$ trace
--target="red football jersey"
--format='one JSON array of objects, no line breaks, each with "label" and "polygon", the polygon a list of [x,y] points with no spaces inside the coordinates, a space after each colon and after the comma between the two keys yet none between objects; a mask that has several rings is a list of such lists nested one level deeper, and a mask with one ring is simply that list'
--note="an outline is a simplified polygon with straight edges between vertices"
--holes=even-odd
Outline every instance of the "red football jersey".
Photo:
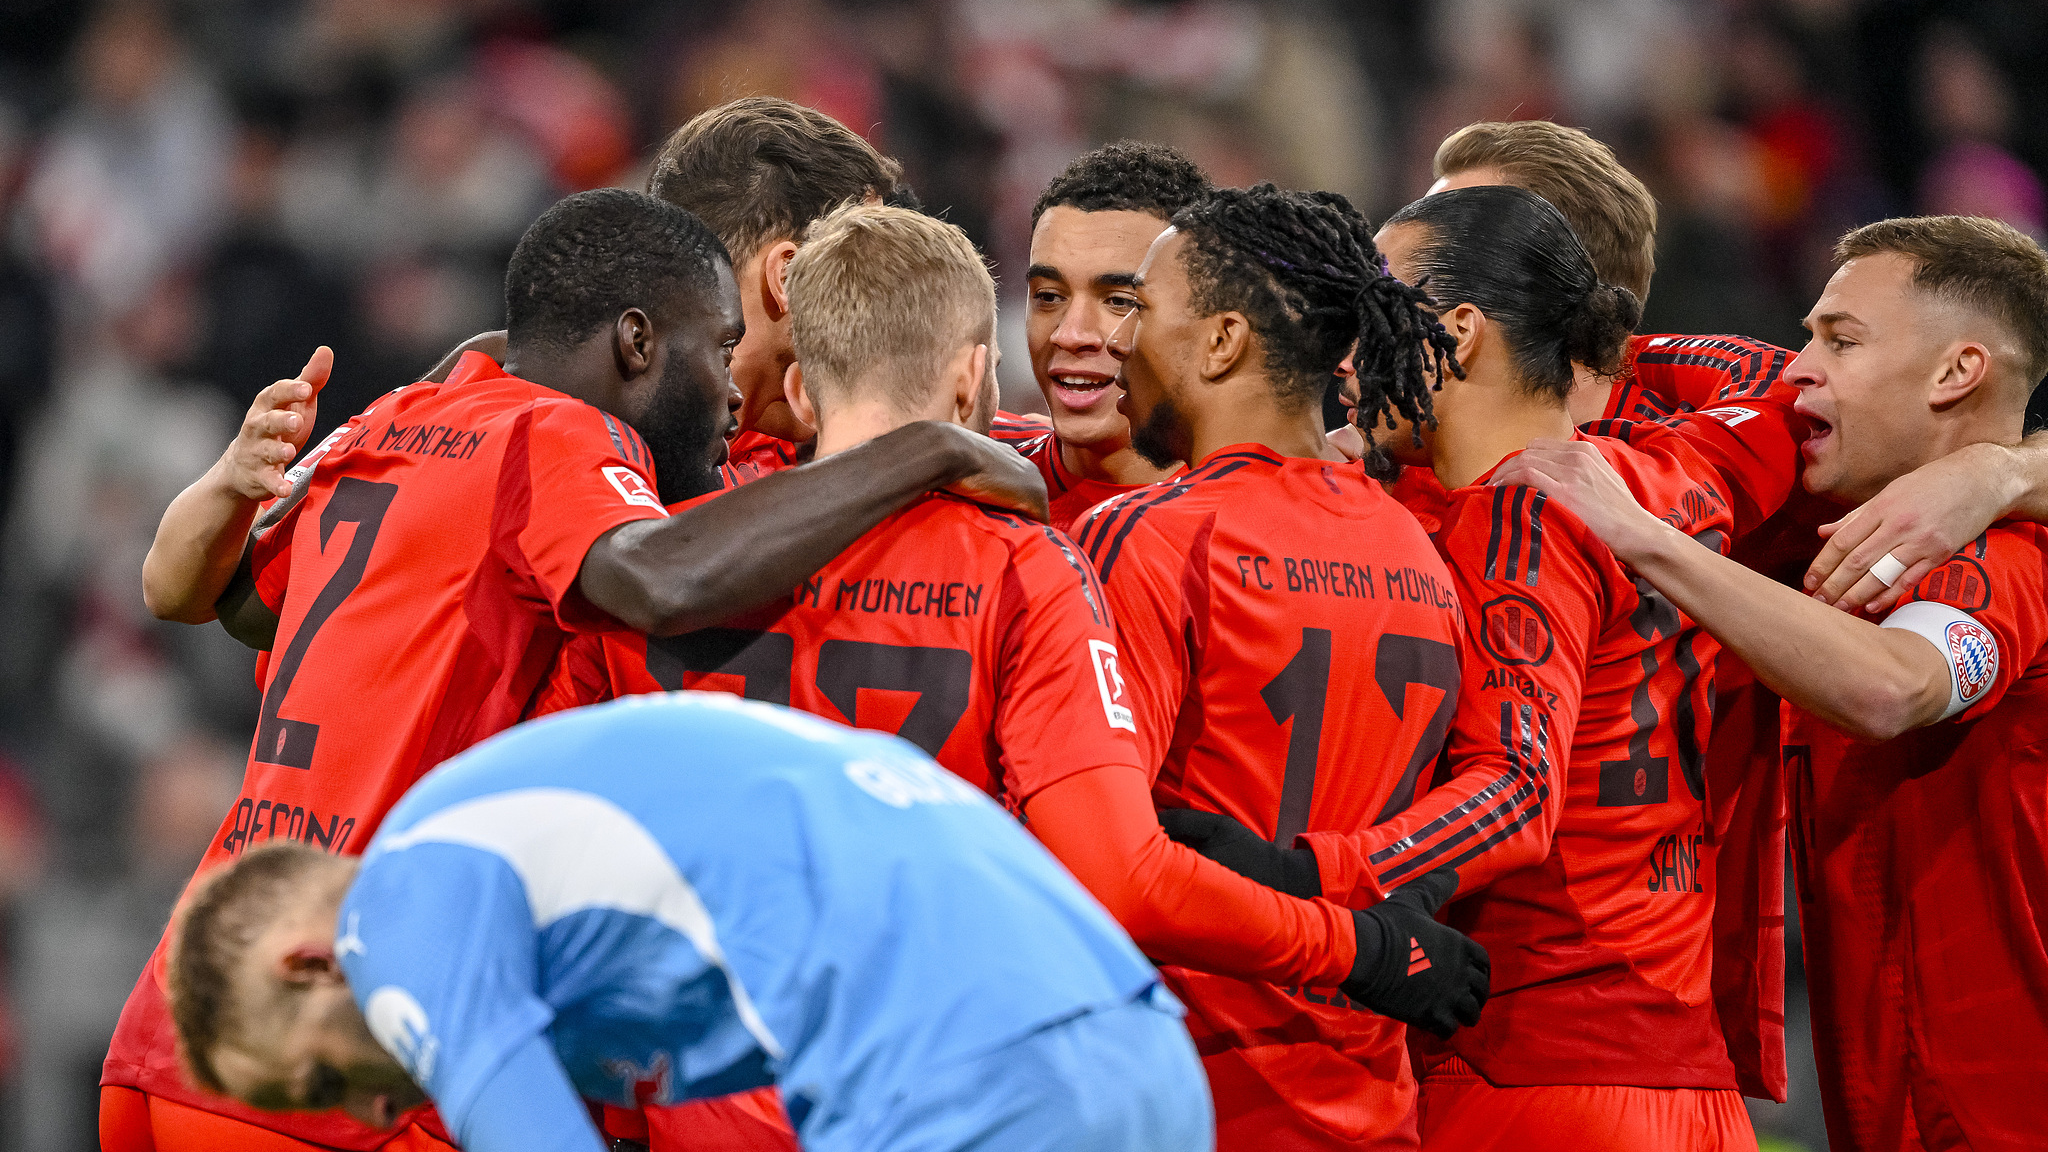
[{"label": "red football jersey", "polygon": [[1036,416],[1023,416],[1000,412],[990,431],[992,437],[1018,451],[1037,466],[1046,484],[1049,498],[1049,523],[1064,532],[1070,531],[1076,521],[1097,504],[1141,486],[1116,484],[1072,475],[1063,460],[1059,441],[1048,419]]},{"label": "red football jersey", "polygon": [[1901,603],[1931,600],[1961,609],[1976,622],[1950,624],[1948,657],[1985,692],[1965,713],[1876,745],[1857,743],[1787,704],[1784,755],[1793,806],[1793,840],[1817,1063],[1831,1146],[1849,1152],[1935,1148],[2034,1148],[2048,1134],[2048,837],[2048,526],[2004,520],[1923,579]]},{"label": "red football jersey", "polygon": [[1114,633],[1095,576],[1065,536],[1034,522],[950,495],[935,494],[882,521],[800,587],[796,594],[720,626],[660,639],[620,631],[605,635],[600,653],[586,643],[575,646],[558,677],[578,684],[542,709],[620,694],[679,689],[720,690],[790,706],[854,726],[895,732],[1015,810],[1039,790],[1069,775],[1108,763],[1138,764],[1130,730],[1126,680],[1119,675]]},{"label": "red football jersey", "polygon": [[[1160,805],[1220,811],[1284,845],[1303,831],[1355,828],[1390,818],[1410,803],[1440,748],[1457,696],[1462,619],[1449,575],[1418,525],[1355,464],[1284,458],[1257,444],[1219,450],[1178,479],[1142,488],[1097,507],[1081,522],[1077,537],[1099,570],[1121,636],[1142,763],[1159,769],[1154,793]],[[1273,1148],[1389,1136],[1406,1128],[1415,1092],[1400,1024],[1352,1004],[1336,989],[1257,984],[1168,967],[1165,977],[1190,1008],[1188,1023],[1209,1070],[1223,1142]]]},{"label": "red football jersey", "polygon": [[[1709,995],[1714,843],[1707,833],[1704,752],[1712,714],[1712,663],[1719,646],[1650,586],[1634,578],[1576,517],[1529,487],[1489,487],[1482,479],[1442,497],[1436,541],[1454,575],[1472,638],[1446,759],[1458,774],[1398,816],[1361,834],[1310,834],[1328,892],[1353,884],[1358,904],[1446,863],[1459,868],[1461,897],[1447,920],[1487,947],[1493,962],[1493,992],[1479,1024],[1443,1043],[1418,1034],[1412,1041],[1427,1066],[1457,1054],[1494,1084],[1626,1084],[1653,1087],[1734,1087]],[[1689,442],[1668,432],[1654,452],[1591,437],[1646,507],[1709,547],[1726,550],[1733,521],[1724,484],[1704,481]]]},{"label": "red football jersey", "polygon": [[[1756,680],[1745,663],[1725,650],[1716,666],[1716,716],[1707,761],[1720,886],[1716,909],[1715,994],[1724,1035],[1744,1094],[1784,1100],[1787,1084],[1783,1041],[1785,792],[1779,754],[1779,698]],[[1781,376],[1794,353],[1744,337],[1652,335],[1632,338],[1630,368],[1611,394],[1608,417],[1639,421],[1709,409],[1733,401],[1797,393]],[[1774,484],[1789,486],[1789,494],[1774,511],[1765,502],[1755,507],[1765,515],[1754,525],[1739,517],[1732,559],[1795,588],[1821,545],[1817,527],[1840,517],[1847,509],[1806,491],[1798,482],[1804,462],[1795,443],[1765,449],[1763,464],[1775,468]]]},{"label": "red football jersey", "polygon": [[[284,836],[344,855],[361,851],[392,804],[430,767],[520,720],[569,633],[618,627],[576,592],[576,578],[591,544],[621,523],[666,515],[654,495],[648,451],[631,429],[580,400],[507,375],[489,357],[469,352],[442,384],[420,383],[390,393],[347,423],[308,457],[306,489],[252,549],[257,585],[280,620],[273,657],[262,664],[263,704],[240,794],[199,866],[202,874],[256,843]],[[393,1134],[360,1126],[343,1114],[267,1114],[188,1088],[179,1072],[164,993],[164,945],[161,941],[122,1014],[103,1072],[103,1083],[126,1086],[343,1149],[374,1149]]]},{"label": "red football jersey", "polygon": [[732,488],[803,462],[807,457],[807,444],[788,441],[754,430],[741,432],[729,443],[727,461],[720,466],[719,472],[725,488]]}]

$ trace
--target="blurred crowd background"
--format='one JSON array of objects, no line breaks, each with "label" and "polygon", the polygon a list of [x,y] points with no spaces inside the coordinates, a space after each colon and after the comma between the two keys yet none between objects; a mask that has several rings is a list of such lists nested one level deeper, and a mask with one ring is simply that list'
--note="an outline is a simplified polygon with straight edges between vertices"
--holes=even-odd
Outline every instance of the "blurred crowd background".
[{"label": "blurred crowd background", "polygon": [[[1647,181],[1662,205],[1658,268],[1644,331],[1737,332],[1796,346],[1834,238],[1853,224],[1901,213],[1987,213],[2042,236],[2048,118],[2048,7],[2031,0],[1193,0],[194,0],[136,3],[0,0],[0,977],[0,1148],[53,1152],[94,1149],[98,1065],[127,991],[236,786],[257,706],[249,654],[217,630],[156,623],[142,609],[138,571],[163,505],[218,455],[254,393],[328,342],[339,359],[320,411],[322,432],[479,330],[499,327],[501,267],[527,222],[561,193],[607,184],[639,185],[651,147],[691,114],[738,94],[781,94],[831,113],[901,159],[926,205],[962,226],[995,261],[1008,302],[1020,300],[1031,204],[1046,181],[1085,147],[1128,136],[1181,146],[1221,182],[1340,189],[1378,218],[1424,191],[1437,141],[1470,120],[1545,117],[1590,128]],[[1790,1105],[1756,1107],[1760,1129],[1780,1147],[1823,1148],[1795,943],[1789,1026],[1797,1071]],[[1004,309],[1011,406],[1035,408],[1017,306]]]}]

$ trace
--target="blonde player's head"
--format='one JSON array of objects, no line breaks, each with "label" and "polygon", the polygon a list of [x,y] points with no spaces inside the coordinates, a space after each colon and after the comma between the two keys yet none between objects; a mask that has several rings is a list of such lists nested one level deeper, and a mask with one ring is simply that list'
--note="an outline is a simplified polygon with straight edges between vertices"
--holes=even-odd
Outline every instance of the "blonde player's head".
[{"label": "blonde player's head", "polygon": [[951,224],[903,208],[851,203],[814,222],[787,271],[797,363],[790,368],[786,387],[793,410],[820,431],[819,454],[840,450],[914,420],[939,418],[985,432],[995,412],[995,291],[990,271],[963,232]]},{"label": "blonde player's head", "polygon": [[1627,289],[1640,301],[1647,300],[1655,263],[1656,202],[1645,186],[1619,162],[1611,148],[1582,130],[1542,120],[1473,123],[1452,133],[1440,145],[1434,159],[1434,174],[1439,178],[1430,191],[1486,185],[1511,185],[1531,191],[1549,201],[1565,218],[1586,249],[1601,280]]},{"label": "blonde player's head", "polygon": [[275,841],[250,850],[203,881],[181,907],[171,931],[168,1000],[184,1070],[199,1087],[266,1111],[322,1111],[339,1108],[372,1127],[391,1127],[402,1113],[426,1101],[425,1094],[374,1037],[354,999],[336,956],[338,908],[359,867],[357,859],[336,857],[293,841]]}]

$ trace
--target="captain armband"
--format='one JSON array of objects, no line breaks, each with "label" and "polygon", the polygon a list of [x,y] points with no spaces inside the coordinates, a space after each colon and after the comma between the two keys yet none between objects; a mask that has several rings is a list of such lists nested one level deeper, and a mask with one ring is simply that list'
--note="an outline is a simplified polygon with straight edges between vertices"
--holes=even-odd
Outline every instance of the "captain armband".
[{"label": "captain armband", "polygon": [[1949,705],[1939,719],[1948,720],[1982,699],[1997,678],[2000,656],[1996,637],[1971,615],[1953,606],[1931,601],[1915,601],[1896,610],[1882,622],[1881,627],[1909,631],[1930,641],[1943,656],[1950,672],[1951,694]]}]

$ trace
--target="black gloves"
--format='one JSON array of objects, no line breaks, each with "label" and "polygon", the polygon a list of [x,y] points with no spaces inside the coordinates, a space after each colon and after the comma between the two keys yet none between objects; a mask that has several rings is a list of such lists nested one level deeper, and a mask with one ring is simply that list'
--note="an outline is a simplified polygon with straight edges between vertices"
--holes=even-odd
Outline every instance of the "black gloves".
[{"label": "black gloves", "polygon": [[[1446,1038],[1459,1027],[1475,1024],[1490,989],[1490,961],[1482,945],[1433,919],[1436,911],[1456,890],[1459,877],[1448,865],[1394,890],[1387,900],[1367,911],[1353,911],[1358,948],[1350,978],[1340,986],[1347,997],[1373,1011]],[[1306,900],[1321,895],[1319,870],[1311,850],[1279,847],[1227,815],[1191,809],[1161,809],[1158,818],[1170,838],[1260,884]]]},{"label": "black gloves", "polygon": [[1169,838],[1226,867],[1265,886],[1306,900],[1322,895],[1316,859],[1310,850],[1278,847],[1227,815],[1192,809],[1162,809],[1157,815]]},{"label": "black gloves", "polygon": [[1434,920],[1434,912],[1457,890],[1457,873],[1447,865],[1395,890],[1383,903],[1363,912],[1354,911],[1358,947],[1351,977],[1340,986],[1347,997],[1381,1014],[1446,1038],[1459,1027],[1476,1024],[1490,988],[1490,962],[1484,948],[1463,934]]}]

